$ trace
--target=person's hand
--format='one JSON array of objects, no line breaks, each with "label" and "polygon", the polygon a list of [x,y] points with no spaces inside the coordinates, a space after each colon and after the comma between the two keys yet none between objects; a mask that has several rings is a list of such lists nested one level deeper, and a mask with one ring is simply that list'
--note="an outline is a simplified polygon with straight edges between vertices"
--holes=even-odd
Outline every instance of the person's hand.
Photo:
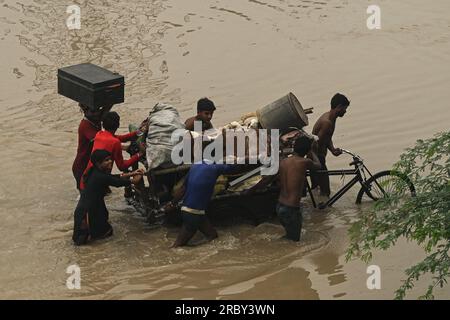
[{"label": "person's hand", "polygon": [[144,120],[141,124],[139,128],[139,131],[143,132],[143,133],[148,131],[149,127],[148,119],[146,120]]},{"label": "person's hand", "polygon": [[140,143],[138,147],[139,147],[139,152],[143,155],[145,155],[146,151],[146,145],[144,143]]},{"label": "person's hand", "polygon": [[133,176],[133,173],[131,172],[132,173],[128,172],[123,172],[125,173],[121,173],[120,176],[122,178],[129,178]]},{"label": "person's hand", "polygon": [[135,185],[139,184],[142,179],[143,175],[137,175],[133,176],[133,177],[131,181],[132,184]]},{"label": "person's hand", "polygon": [[136,170],[132,173],[134,177],[135,176],[143,176],[145,174],[145,170],[143,169],[138,169]]},{"label": "person's hand", "polygon": [[334,156],[336,156],[336,157],[341,155],[342,154],[342,150],[339,148],[335,148],[335,149],[331,151]]},{"label": "person's hand", "polygon": [[175,210],[176,208],[175,204],[171,201],[167,203],[162,207],[163,212],[164,211],[167,212],[171,212]]},{"label": "person's hand", "polygon": [[123,151],[127,151],[130,146],[130,144],[128,143],[123,143],[121,144],[121,148]]}]

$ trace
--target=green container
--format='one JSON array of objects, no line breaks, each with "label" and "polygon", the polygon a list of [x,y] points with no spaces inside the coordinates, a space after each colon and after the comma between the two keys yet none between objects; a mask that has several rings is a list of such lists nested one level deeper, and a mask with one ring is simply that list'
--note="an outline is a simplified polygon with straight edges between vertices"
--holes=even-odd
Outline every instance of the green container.
[{"label": "green container", "polygon": [[290,93],[260,109],[256,112],[258,120],[262,128],[267,129],[276,129],[285,130],[291,127],[295,127],[300,129],[308,125],[308,118],[300,103],[293,93]]}]

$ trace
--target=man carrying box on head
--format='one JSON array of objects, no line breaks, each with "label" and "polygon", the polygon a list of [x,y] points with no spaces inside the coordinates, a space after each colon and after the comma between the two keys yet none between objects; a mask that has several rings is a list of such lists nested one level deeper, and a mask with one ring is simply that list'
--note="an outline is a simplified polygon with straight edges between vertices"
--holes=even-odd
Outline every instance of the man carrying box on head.
[{"label": "man carrying box on head", "polygon": [[78,130],[78,143],[77,154],[72,166],[72,171],[76,182],[76,186],[79,191],[80,187],[80,183],[83,173],[89,162],[89,158],[91,154],[95,136],[101,129],[101,118],[105,113],[110,111],[113,105],[106,106],[95,111],[90,110],[88,107],[80,103],[79,106],[81,110],[84,114],[84,118],[80,122]]}]

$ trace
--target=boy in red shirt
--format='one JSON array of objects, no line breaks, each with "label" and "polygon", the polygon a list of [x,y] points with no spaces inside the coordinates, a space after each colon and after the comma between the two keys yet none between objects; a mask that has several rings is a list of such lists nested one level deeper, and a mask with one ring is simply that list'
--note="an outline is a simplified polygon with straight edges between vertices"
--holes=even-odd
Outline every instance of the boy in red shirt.
[{"label": "boy in red shirt", "polygon": [[[136,139],[139,130],[123,135],[115,135],[115,133],[120,126],[120,116],[115,112],[109,112],[104,115],[102,122],[103,128],[104,130],[98,132],[95,137],[92,152],[96,150],[105,150],[111,153],[111,158],[116,164],[119,170],[126,171],[129,167],[138,162],[138,161],[143,155],[142,151],[134,155],[128,160],[123,159],[121,143]],[[93,165],[90,160],[83,174],[84,176]],[[80,186],[82,191],[84,188],[84,184],[81,180]]]}]

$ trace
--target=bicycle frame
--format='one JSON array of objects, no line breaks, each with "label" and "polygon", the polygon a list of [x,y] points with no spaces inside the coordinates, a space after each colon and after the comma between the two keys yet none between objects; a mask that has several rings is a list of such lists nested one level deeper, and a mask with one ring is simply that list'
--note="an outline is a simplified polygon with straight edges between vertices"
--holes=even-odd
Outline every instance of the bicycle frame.
[{"label": "bicycle frame", "polygon": [[[319,209],[322,209],[326,207],[331,206],[345,194],[349,190],[356,184],[359,182],[364,190],[368,192],[366,184],[367,179],[366,174],[370,177],[374,176],[371,173],[364,164],[362,159],[347,150],[343,150],[343,152],[348,154],[353,157],[353,162],[349,165],[353,165],[356,167],[354,169],[332,170],[318,170],[313,172],[320,174],[328,174],[328,176],[341,176],[354,175],[354,177],[340,189],[324,204],[320,205]],[[306,178],[306,186],[307,190],[310,195],[314,208],[318,207],[312,192],[311,186]],[[377,185],[382,191],[384,194],[384,189],[375,181]],[[307,176],[311,177],[310,171],[308,171]]]},{"label": "bicycle frame", "polygon": [[[361,172],[359,168],[354,169],[338,170],[320,170],[313,172],[316,174],[327,174],[330,176],[344,176],[353,175],[355,176],[340,189],[325,203],[320,207],[323,208],[329,206],[331,206],[345,194],[349,190],[356,184],[357,184],[359,181],[364,188],[363,180],[364,181],[362,177]],[[306,184],[307,190],[311,198],[314,208],[317,208],[317,204],[315,199],[310,185],[308,180],[306,178]],[[309,170],[306,177],[311,176]]]}]

